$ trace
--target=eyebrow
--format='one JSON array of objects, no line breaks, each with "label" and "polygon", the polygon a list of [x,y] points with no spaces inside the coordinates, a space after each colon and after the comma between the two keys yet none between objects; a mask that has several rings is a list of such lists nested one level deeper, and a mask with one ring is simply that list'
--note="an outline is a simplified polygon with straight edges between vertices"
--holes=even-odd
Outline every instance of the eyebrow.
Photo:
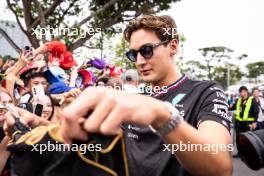
[{"label": "eyebrow", "polygon": [[[156,43],[144,43],[146,44],[142,44],[139,48],[140,48],[145,45],[150,44],[152,45]],[[129,46],[129,50],[135,50],[137,49],[130,48]]]}]

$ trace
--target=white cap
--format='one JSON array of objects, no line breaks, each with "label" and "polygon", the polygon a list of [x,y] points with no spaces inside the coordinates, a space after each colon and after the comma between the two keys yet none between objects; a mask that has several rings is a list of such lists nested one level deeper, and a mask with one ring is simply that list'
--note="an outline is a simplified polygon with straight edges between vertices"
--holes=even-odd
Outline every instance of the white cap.
[{"label": "white cap", "polygon": [[138,81],[139,80],[139,76],[137,71],[133,69],[130,69],[126,71],[123,75],[123,79],[126,81]]}]

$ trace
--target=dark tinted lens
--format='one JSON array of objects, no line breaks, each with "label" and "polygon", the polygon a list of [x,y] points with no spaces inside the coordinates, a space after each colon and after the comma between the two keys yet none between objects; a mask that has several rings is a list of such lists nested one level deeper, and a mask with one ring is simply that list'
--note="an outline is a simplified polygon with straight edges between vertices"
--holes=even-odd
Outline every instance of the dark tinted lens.
[{"label": "dark tinted lens", "polygon": [[126,55],[129,60],[133,62],[137,61],[136,60],[137,54],[137,52],[133,50],[129,50],[131,51],[126,52]]},{"label": "dark tinted lens", "polygon": [[139,53],[140,51],[140,53],[143,57],[148,59],[152,57],[153,55],[153,46],[142,46],[140,49]]}]

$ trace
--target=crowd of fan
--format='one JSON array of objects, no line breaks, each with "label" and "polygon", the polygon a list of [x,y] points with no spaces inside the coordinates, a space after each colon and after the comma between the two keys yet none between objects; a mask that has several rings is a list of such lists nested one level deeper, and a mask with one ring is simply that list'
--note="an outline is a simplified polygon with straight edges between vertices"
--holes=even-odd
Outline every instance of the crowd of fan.
[{"label": "crowd of fan", "polygon": [[0,174],[2,171],[2,175],[9,175],[10,168],[9,163],[5,164],[5,161],[9,158],[9,153],[5,150],[8,140],[3,130],[3,124],[5,119],[4,114],[8,111],[6,107],[8,105],[16,106],[37,116],[45,120],[56,122],[60,121],[60,113],[62,108],[66,106],[81,93],[83,89],[89,86],[106,86],[118,89],[129,89],[130,91],[137,87],[139,82],[139,76],[135,70],[129,70],[125,71],[110,64],[107,64],[105,60],[96,58],[87,61],[78,67],[71,52],[67,51],[67,47],[64,43],[57,41],[52,41],[45,44],[34,50],[28,47],[21,53],[19,58],[15,61],[10,59],[5,60],[1,58],[0,61],[1,80],[0,95],[0,152],[1,157],[0,162]]}]

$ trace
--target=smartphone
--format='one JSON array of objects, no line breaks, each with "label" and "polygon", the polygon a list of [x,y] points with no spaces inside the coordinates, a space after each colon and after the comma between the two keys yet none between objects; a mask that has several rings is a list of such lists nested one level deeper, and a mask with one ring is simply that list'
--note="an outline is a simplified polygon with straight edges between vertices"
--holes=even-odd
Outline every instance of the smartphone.
[{"label": "smartphone", "polygon": [[42,85],[38,85],[33,87],[32,88],[32,92],[33,98],[37,98],[41,103],[42,101],[45,97],[44,87]]},{"label": "smartphone", "polygon": [[39,116],[43,115],[42,114],[43,109],[43,105],[41,104],[37,104],[35,108],[35,110],[34,114],[38,115]]},{"label": "smartphone", "polygon": [[24,49],[25,50],[24,55],[27,59],[29,61],[33,59],[33,48],[29,46],[25,46]]}]

